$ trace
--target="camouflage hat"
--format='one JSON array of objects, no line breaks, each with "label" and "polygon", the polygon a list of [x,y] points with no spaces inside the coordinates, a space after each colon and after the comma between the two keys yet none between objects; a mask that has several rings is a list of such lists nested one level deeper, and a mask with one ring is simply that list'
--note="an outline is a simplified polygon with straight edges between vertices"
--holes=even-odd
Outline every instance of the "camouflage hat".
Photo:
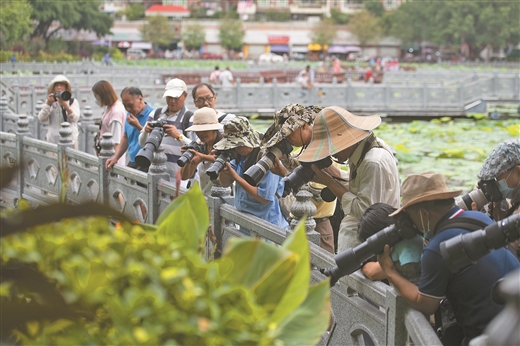
[{"label": "camouflage hat", "polygon": [[482,180],[488,180],[496,178],[505,172],[517,165],[520,165],[520,139],[514,139],[510,140],[507,140],[499,144],[493,151],[485,161],[477,177]]},{"label": "camouflage hat", "polygon": [[225,150],[233,149],[237,147],[242,146],[253,148],[260,147],[260,135],[253,129],[252,129],[246,117],[235,117],[226,122],[224,126],[224,132],[223,139],[214,145],[213,148],[220,151]]},{"label": "camouflage hat", "polygon": [[262,145],[267,148],[271,147],[289,136],[292,132],[306,124],[312,124],[316,116],[324,107],[312,105],[310,106],[304,106],[297,104],[289,104],[276,112],[274,118],[274,123],[269,127],[264,136],[262,141]]}]

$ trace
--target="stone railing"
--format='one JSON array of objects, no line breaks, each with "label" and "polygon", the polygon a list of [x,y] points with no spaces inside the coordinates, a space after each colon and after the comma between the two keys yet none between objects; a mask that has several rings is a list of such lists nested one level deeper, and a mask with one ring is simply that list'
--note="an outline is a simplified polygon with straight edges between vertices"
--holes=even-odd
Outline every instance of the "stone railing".
[{"label": "stone railing", "polygon": [[[216,87],[218,98],[217,107],[223,111],[247,115],[260,113],[271,115],[276,110],[290,103],[298,103],[306,105],[315,104],[326,106],[340,106],[358,114],[384,113],[390,116],[409,115],[465,115],[466,106],[477,100],[488,98],[512,100],[520,100],[520,73],[496,74],[466,75],[460,82],[452,81],[434,84],[426,82],[418,83],[416,79],[403,79],[402,83],[394,83],[386,82],[379,84],[346,81],[346,83],[316,83],[312,89],[302,89],[298,84],[292,83],[278,84],[275,78],[271,84],[261,83],[242,84],[238,78],[236,85],[229,87]],[[7,100],[8,106],[14,113],[32,115],[36,114],[38,101],[44,101],[47,96],[47,88],[30,85],[23,89],[16,85],[9,87],[2,81],[0,85],[2,94]],[[73,84],[73,97],[80,101],[82,113],[86,114],[88,106],[93,112],[93,118],[100,118],[102,111],[96,104],[90,88]],[[163,97],[164,85],[144,84],[137,83],[143,93],[144,99],[153,106],[161,106],[165,104]],[[121,80],[126,78],[127,84],[114,87],[119,95],[124,85],[130,85],[133,80],[127,76],[120,76]],[[186,101],[188,108],[196,109],[190,94]],[[134,80],[140,80],[138,74]]]},{"label": "stone railing", "polygon": [[[26,115],[19,115],[14,133],[0,132],[2,165],[20,165],[20,169],[14,181],[1,192],[4,197],[24,198],[36,203],[43,204],[55,202],[62,189],[66,189],[67,203],[78,203],[93,201],[106,204],[125,214],[131,219],[152,224],[176,195],[186,190],[178,191],[170,181],[164,165],[166,158],[161,148],[156,152],[149,172],[145,173],[116,164],[110,171],[104,169],[106,160],[114,154],[114,144],[111,133],[105,133],[101,143],[102,151],[99,157],[73,149],[70,128],[66,122],[62,124],[60,144],[52,144],[32,138],[28,130],[29,123]],[[420,313],[411,309],[393,288],[382,283],[369,281],[357,272],[341,279],[331,290],[332,313],[334,321],[331,331],[323,335],[320,345],[353,345],[371,341],[376,345],[403,345],[411,342],[416,345],[442,345],[425,317]],[[217,239],[214,245],[208,238],[207,245],[211,249],[215,246],[217,257],[230,237],[246,237],[239,230],[239,226],[250,230],[252,236],[264,237],[276,244],[282,244],[289,232],[254,216],[236,211],[228,189],[216,187],[207,199],[211,221],[211,227]],[[306,223],[310,244],[312,265],[316,268],[324,268],[334,266],[333,256],[319,247],[319,237],[314,228],[314,221],[311,217]],[[313,212],[310,192],[303,190],[297,194],[297,201],[292,208],[296,219]],[[62,184],[61,162],[66,162],[70,184]],[[313,282],[325,279],[317,270],[313,270]]]}]

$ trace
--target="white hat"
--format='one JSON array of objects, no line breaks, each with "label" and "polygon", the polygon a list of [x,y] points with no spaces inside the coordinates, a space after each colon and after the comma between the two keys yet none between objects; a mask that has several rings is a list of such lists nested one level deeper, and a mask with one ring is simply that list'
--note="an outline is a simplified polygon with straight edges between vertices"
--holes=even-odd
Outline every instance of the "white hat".
[{"label": "white hat", "polygon": [[165,91],[163,95],[163,98],[169,96],[174,98],[178,98],[179,97],[185,92],[187,93],[187,88],[186,84],[183,80],[176,78],[171,80],[166,84]]},{"label": "white hat", "polygon": [[218,123],[217,115],[214,109],[206,107],[204,107],[195,111],[193,117],[193,125],[187,128],[186,131],[202,131],[215,130],[219,130],[223,128],[222,124]]}]

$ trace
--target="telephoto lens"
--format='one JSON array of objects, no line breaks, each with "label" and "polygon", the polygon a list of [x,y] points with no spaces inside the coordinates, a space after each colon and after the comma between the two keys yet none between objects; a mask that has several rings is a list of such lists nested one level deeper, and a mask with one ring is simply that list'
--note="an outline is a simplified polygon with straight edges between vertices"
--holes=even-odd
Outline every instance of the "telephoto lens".
[{"label": "telephoto lens", "polygon": [[226,164],[226,162],[230,161],[235,158],[236,158],[236,155],[233,148],[229,150],[223,151],[217,158],[213,164],[206,172],[206,173],[210,178],[212,180],[217,180],[219,173],[225,168]]},{"label": "telephoto lens", "polygon": [[177,161],[177,163],[179,167],[183,167],[189,162],[193,159],[194,155],[190,150],[190,149],[194,150],[198,152],[203,152],[203,146],[196,142],[194,141],[192,142],[186,146],[186,151],[182,155]]},{"label": "telephoto lens", "polygon": [[289,194],[291,191],[294,195],[305,184],[309,182],[314,177],[315,173],[312,169],[310,165],[314,164],[320,169],[328,167],[333,163],[330,157],[327,157],[315,162],[300,162],[301,165],[295,168],[291,174],[281,180],[285,183],[284,191],[284,195]]},{"label": "telephoto lens", "polygon": [[290,154],[293,148],[288,141],[284,139],[272,147],[268,148],[268,152],[254,165],[251,166],[244,174],[244,178],[248,184],[254,186],[258,186],[266,174],[273,166],[276,158],[280,159],[284,155]]},{"label": "telephoto lens", "polygon": [[135,161],[144,171],[148,171],[149,166],[150,166],[153,159],[153,154],[157,149],[161,143],[164,135],[164,130],[162,126],[154,127],[150,133],[145,145],[141,148],[136,156]]},{"label": "telephoto lens", "polygon": [[70,92],[65,90],[66,91],[60,92],[55,92],[54,95],[53,94],[55,100],[60,99],[66,101],[70,100],[72,96]]}]

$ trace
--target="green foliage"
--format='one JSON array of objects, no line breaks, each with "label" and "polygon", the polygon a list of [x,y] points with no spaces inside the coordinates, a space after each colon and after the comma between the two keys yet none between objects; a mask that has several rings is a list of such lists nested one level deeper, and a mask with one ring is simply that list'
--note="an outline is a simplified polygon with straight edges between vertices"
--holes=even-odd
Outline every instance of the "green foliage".
[{"label": "green foliage", "polygon": [[128,20],[132,21],[139,20],[145,18],[145,9],[143,4],[141,3],[133,3],[129,5],[124,9],[118,13],[126,16]]},{"label": "green foliage", "polygon": [[377,17],[382,17],[385,13],[385,9],[381,1],[377,0],[369,0],[364,2],[364,6],[366,11]]},{"label": "green foliage", "polygon": [[331,9],[330,11],[331,17],[335,24],[339,24],[339,25],[343,24],[347,24],[349,20],[350,16],[348,14],[344,13],[339,10],[335,9]]},{"label": "green foliage", "polygon": [[32,8],[30,4],[25,0],[3,0],[0,5],[0,42],[2,47],[9,47],[24,40],[32,31],[33,24],[31,20]]},{"label": "green foliage", "polygon": [[357,38],[360,44],[360,45],[364,45],[372,41],[377,40],[381,37],[383,31],[380,22],[379,18],[375,16],[368,11],[364,10],[353,15],[348,25],[350,30]]},{"label": "green foliage", "polygon": [[[45,287],[50,287],[51,292],[57,288],[62,297],[59,314],[47,315],[26,315],[19,309],[18,315],[25,315],[25,319],[19,323],[13,335],[23,344],[78,344],[101,345],[111,344],[184,345],[265,345],[282,344],[291,345],[316,344],[329,323],[329,280],[310,287],[309,247],[302,222],[281,247],[276,247],[259,239],[231,239],[222,259],[207,263],[200,253],[200,246],[209,223],[209,213],[200,189],[197,184],[186,194],[176,199],[154,230],[124,222],[120,227],[112,228],[106,218],[68,219],[36,227],[29,231],[1,238],[3,267],[15,260],[19,267],[27,266],[49,278]],[[49,295],[41,295],[33,285],[30,290],[19,281],[3,276],[0,288],[3,311],[17,301],[49,303]],[[2,180],[8,179],[9,173],[2,174]]]},{"label": "green foliage", "polygon": [[175,30],[169,22],[167,17],[160,15],[156,15],[147,17],[147,23],[143,24],[140,30],[143,40],[150,42],[155,46],[169,46],[172,42],[175,37]]},{"label": "green foliage", "polygon": [[290,20],[291,18],[291,13],[288,11],[282,11],[274,9],[267,9],[263,11],[263,15],[265,16],[266,21],[277,22],[286,22]]},{"label": "green foliage", "polygon": [[[47,41],[54,36],[58,30],[63,29],[91,30],[95,32],[100,36],[110,33],[110,29],[113,24],[113,19],[107,14],[99,12],[98,6],[102,3],[100,0],[53,1],[39,0],[28,0],[32,6],[33,10],[31,18],[37,23],[34,31],[32,37],[39,37]],[[55,21],[59,22],[59,27],[49,31],[51,24]]]},{"label": "green foliage", "polygon": [[189,8],[190,14],[190,18],[203,18],[207,17],[207,10],[205,7],[196,5],[197,4],[191,4]]},{"label": "green foliage", "polygon": [[192,24],[188,26],[183,30],[182,35],[182,39],[185,45],[187,50],[198,49],[206,42],[205,32],[204,28],[201,24],[197,23],[196,24]]},{"label": "green foliage", "polygon": [[220,24],[219,37],[221,46],[229,50],[237,50],[242,48],[243,44],[243,40],[245,33],[241,20],[227,19],[223,19]]},{"label": "green foliage", "polygon": [[337,31],[333,20],[329,18],[324,18],[326,19],[321,20],[318,25],[314,29],[311,35],[311,40],[313,44],[319,44],[323,46],[326,45],[331,45],[335,37],[336,37]]}]

